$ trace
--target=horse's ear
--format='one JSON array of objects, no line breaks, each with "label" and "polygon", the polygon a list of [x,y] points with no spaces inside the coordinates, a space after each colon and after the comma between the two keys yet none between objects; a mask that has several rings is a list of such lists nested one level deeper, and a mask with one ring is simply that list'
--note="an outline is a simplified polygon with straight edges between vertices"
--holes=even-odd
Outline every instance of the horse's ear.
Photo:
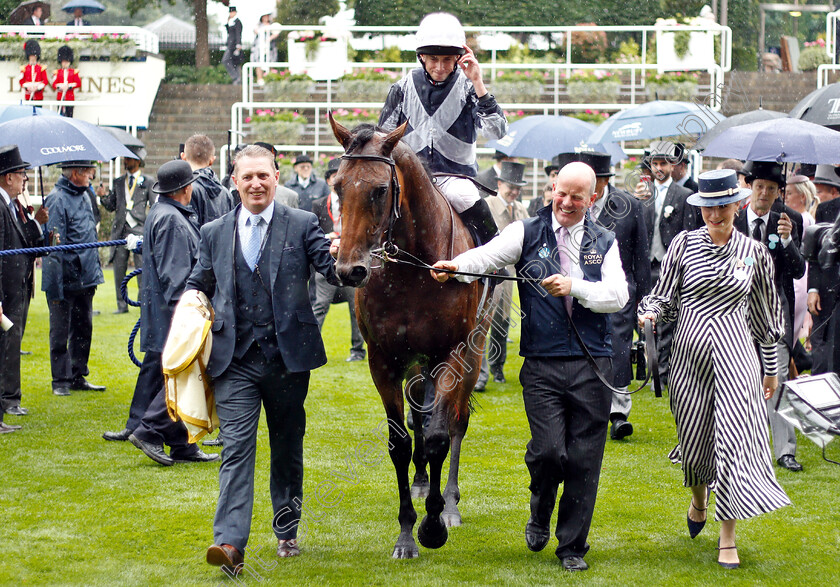
[{"label": "horse's ear", "polygon": [[406,130],[408,124],[408,120],[393,131],[387,134],[383,142],[383,155],[390,155],[392,151],[403,136]]},{"label": "horse's ear", "polygon": [[352,137],[350,131],[335,120],[330,109],[328,112],[328,118],[334,134],[338,142],[346,149]]}]

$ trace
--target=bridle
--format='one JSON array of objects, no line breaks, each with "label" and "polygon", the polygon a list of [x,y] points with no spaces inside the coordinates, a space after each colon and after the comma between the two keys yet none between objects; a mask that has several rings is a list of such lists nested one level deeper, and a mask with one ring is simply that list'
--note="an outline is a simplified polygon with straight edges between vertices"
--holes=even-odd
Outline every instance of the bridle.
[{"label": "bridle", "polygon": [[389,186],[392,197],[391,207],[384,222],[384,230],[382,225],[377,229],[377,233],[385,232],[385,245],[393,242],[393,233],[395,222],[401,218],[401,190],[396,169],[396,163],[393,158],[379,155],[351,154],[343,154],[340,159],[347,160],[355,160],[374,161],[384,163],[390,165],[390,173]]}]

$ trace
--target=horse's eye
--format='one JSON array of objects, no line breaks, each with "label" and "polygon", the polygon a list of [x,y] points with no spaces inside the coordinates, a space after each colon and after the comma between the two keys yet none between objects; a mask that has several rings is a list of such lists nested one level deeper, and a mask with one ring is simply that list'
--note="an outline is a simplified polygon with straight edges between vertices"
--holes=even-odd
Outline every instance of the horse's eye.
[{"label": "horse's eye", "polygon": [[387,186],[379,186],[374,188],[372,192],[372,195],[376,200],[385,196],[387,192]]}]

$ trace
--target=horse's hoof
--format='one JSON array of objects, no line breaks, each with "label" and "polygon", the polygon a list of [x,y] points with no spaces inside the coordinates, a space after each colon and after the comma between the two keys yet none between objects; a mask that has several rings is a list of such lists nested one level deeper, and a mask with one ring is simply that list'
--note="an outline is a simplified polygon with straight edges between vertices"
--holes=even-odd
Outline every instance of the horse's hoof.
[{"label": "horse's hoof", "polygon": [[442,547],[446,542],[448,538],[448,531],[440,516],[431,521],[427,514],[422,521],[418,529],[418,540],[425,548],[434,549]]},{"label": "horse's hoof", "polygon": [[426,498],[429,494],[430,488],[428,481],[423,483],[413,483],[411,487],[411,495],[412,499]]},{"label": "horse's hoof", "polygon": [[408,545],[396,545],[393,551],[392,558],[397,559],[411,559],[419,557],[419,549],[416,544],[412,542],[412,544]]},{"label": "horse's hoof", "polygon": [[443,522],[447,528],[458,527],[462,525],[462,520],[460,514],[457,512],[453,512],[449,513],[445,512],[441,514]]}]

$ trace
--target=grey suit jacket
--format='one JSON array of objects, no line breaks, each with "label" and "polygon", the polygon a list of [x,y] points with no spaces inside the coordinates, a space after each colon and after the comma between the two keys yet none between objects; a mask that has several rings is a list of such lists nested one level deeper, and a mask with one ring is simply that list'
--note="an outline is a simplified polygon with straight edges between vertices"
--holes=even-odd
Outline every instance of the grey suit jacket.
[{"label": "grey suit jacket", "polygon": [[[699,208],[688,204],[686,200],[693,192],[672,182],[667,192],[663,206],[663,212],[660,216],[659,222],[660,234],[666,251],[675,236],[685,230],[693,230],[700,227],[703,223]],[[645,211],[645,220],[648,232],[648,246],[652,246],[656,213],[653,198],[642,201]],[[667,216],[665,211],[669,206],[673,208]]]},{"label": "grey suit jacket", "polygon": [[[131,210],[126,210],[126,182],[127,174],[123,174],[114,181],[114,186],[107,195],[101,198],[101,203],[104,208],[115,213],[112,225],[111,240],[123,239],[128,234],[142,235],[148,209],[156,200],[156,194],[150,190],[155,180],[147,175],[141,173],[139,183],[135,186],[132,200],[134,204]],[[134,227],[130,227],[126,219],[127,212],[138,224]]]},{"label": "grey suit jacket", "polygon": [[[270,285],[278,347],[287,369],[291,372],[301,372],[314,369],[326,363],[326,355],[317,322],[309,299],[308,288],[310,265],[335,285],[341,285],[335,273],[335,262],[329,253],[330,244],[319,226],[316,216],[309,212],[292,209],[276,202],[269,240],[265,246],[270,246]],[[213,326],[213,345],[207,371],[213,377],[217,377],[227,369],[233,357],[236,334],[234,259],[237,215],[242,207],[241,203],[231,212],[201,227],[198,259],[187,282],[187,289],[199,289],[211,298],[215,314]]]}]

